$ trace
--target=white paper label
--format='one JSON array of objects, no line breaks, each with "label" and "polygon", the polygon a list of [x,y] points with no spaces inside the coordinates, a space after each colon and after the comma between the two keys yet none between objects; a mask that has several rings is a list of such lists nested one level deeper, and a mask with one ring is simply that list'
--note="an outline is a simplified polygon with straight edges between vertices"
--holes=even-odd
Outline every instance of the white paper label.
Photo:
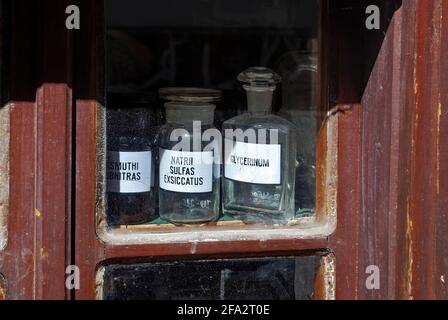
[{"label": "white paper label", "polygon": [[[267,145],[269,144],[258,144],[238,142],[234,142],[232,150],[226,150],[225,155],[225,177],[237,181],[257,184],[276,185],[281,184],[281,145],[277,144]],[[232,142],[226,141],[226,147],[232,145]]]},{"label": "white paper label", "polygon": [[159,176],[160,188],[169,191],[187,193],[201,193],[212,192],[213,172],[213,152],[188,152],[160,149],[160,159]]},{"label": "white paper label", "polygon": [[108,151],[107,156],[107,188],[108,192],[129,193],[139,193],[148,192],[151,190],[152,182],[152,156],[151,151],[137,152],[120,152]]}]

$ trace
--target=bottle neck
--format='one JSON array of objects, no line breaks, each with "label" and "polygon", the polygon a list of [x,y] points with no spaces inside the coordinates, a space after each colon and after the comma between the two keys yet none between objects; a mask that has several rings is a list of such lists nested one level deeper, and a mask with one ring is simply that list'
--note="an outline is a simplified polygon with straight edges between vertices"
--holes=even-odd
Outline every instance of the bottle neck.
[{"label": "bottle neck", "polygon": [[175,102],[165,103],[166,113],[166,119],[168,123],[176,124],[180,124],[188,127],[192,127],[194,122],[200,121],[202,126],[209,126],[213,124],[214,120],[214,112],[215,106],[211,104],[200,103],[192,104],[188,104]]},{"label": "bottle neck", "polygon": [[267,115],[272,113],[272,103],[273,93],[275,89],[275,86],[269,87],[244,86],[247,96],[248,112],[255,115]]}]

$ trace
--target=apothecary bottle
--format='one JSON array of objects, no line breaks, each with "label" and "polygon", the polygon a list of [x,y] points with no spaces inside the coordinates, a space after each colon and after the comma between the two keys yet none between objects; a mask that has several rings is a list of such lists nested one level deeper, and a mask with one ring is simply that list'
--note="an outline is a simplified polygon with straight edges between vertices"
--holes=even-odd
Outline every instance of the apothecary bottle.
[{"label": "apothecary bottle", "polygon": [[295,126],[288,121],[271,113],[273,94],[280,77],[270,69],[262,67],[253,67],[241,73],[237,79],[244,83],[247,96],[248,112],[223,122],[224,148],[223,206],[223,212],[249,223],[286,224],[294,218],[294,199],[296,158]]},{"label": "apothecary bottle", "polygon": [[160,217],[174,224],[201,224],[219,219],[220,204],[220,190],[221,136],[219,131],[213,126],[215,105],[213,103],[221,98],[221,92],[217,90],[194,88],[162,88],[159,92],[161,98],[165,100],[166,124],[160,128],[157,136],[159,176],[159,207]]},{"label": "apothecary bottle", "polygon": [[129,225],[146,223],[156,217],[156,190],[154,186],[154,176],[155,168],[153,148],[157,126],[157,117],[152,105],[153,99],[143,94],[118,94],[108,94],[107,101],[107,142],[106,165],[106,218],[108,225]]},{"label": "apothecary bottle", "polygon": [[290,121],[296,126],[297,136],[297,152],[298,166],[296,172],[296,180],[295,201],[296,217],[308,216],[314,214],[316,199],[316,143],[319,121],[322,115],[318,113],[316,100],[317,74],[317,63],[316,52],[309,50],[305,51],[293,51],[289,52],[282,57],[278,64],[277,69],[282,78],[282,106],[279,112],[279,115]]}]

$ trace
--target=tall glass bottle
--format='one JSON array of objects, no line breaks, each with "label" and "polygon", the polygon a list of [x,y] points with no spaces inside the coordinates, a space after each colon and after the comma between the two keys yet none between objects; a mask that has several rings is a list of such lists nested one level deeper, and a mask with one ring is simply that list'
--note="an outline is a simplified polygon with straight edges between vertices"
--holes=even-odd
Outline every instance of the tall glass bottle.
[{"label": "tall glass bottle", "polygon": [[299,165],[296,174],[296,190],[295,199],[296,217],[306,216],[314,213],[316,198],[316,159],[315,155],[317,134],[319,117],[316,100],[317,74],[317,62],[316,53],[311,50],[305,51],[291,51],[284,55],[277,65],[277,69],[283,79],[282,84],[282,106],[278,114],[291,122],[297,127],[297,157]]},{"label": "tall glass bottle", "polygon": [[221,136],[218,130],[213,126],[215,105],[211,103],[221,98],[221,92],[217,90],[186,88],[162,88],[159,92],[161,98],[169,101],[165,103],[166,117],[166,124],[160,128],[157,137],[157,141],[159,148],[158,162],[159,166],[159,210],[161,218],[176,224],[198,224],[213,221],[219,219],[220,188]]},{"label": "tall glass bottle", "polygon": [[288,121],[271,113],[272,107],[272,96],[281,77],[271,70],[263,67],[253,67],[241,73],[238,77],[247,93],[248,112],[244,114],[225,121],[223,125],[224,147],[223,212],[234,216],[247,222],[274,224],[285,224],[294,218],[294,199],[296,159],[296,136],[294,126]]}]

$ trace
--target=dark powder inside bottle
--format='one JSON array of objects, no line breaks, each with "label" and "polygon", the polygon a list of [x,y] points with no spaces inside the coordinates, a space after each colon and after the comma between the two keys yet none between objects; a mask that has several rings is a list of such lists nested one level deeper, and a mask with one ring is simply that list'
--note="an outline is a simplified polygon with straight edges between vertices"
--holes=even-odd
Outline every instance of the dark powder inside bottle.
[{"label": "dark powder inside bottle", "polygon": [[[145,165],[152,164],[151,180],[155,181],[154,172],[154,140],[158,122],[158,113],[155,107],[154,98],[145,94],[109,94],[107,98],[107,145],[108,159],[112,152],[129,153],[132,158],[132,153],[152,152],[152,158],[145,159]],[[143,192],[125,193],[107,185],[106,201],[107,205],[107,222],[109,226],[140,224],[148,222],[157,217],[156,202],[157,196],[157,190],[152,182],[151,190]],[[113,169],[108,161],[109,167],[106,174],[119,180],[130,178],[140,179],[140,171],[128,172],[136,169],[140,170],[141,163],[134,162],[126,163],[116,163]]]}]

